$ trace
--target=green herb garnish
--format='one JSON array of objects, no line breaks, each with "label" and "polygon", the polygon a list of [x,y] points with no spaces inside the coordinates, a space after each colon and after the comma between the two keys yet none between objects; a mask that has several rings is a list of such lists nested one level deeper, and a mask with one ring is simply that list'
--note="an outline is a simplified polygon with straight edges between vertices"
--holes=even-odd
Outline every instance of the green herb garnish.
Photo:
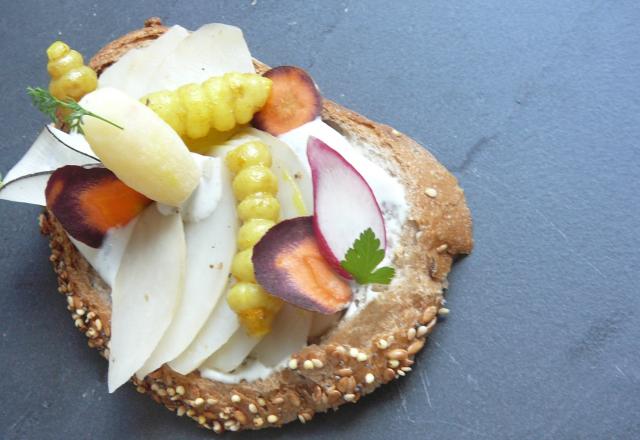
[{"label": "green herb garnish", "polygon": [[72,99],[61,100],[52,96],[49,91],[38,87],[35,88],[27,87],[27,94],[31,97],[33,105],[50,118],[53,123],[57,123],[57,117],[56,112],[58,108],[70,109],[70,112],[63,112],[63,122],[69,126],[69,130],[83,134],[82,126],[82,118],[85,116],[93,117],[120,129],[124,128],[108,120],[85,109]]},{"label": "green herb garnish", "polygon": [[373,283],[382,284],[389,284],[396,273],[394,267],[387,267],[375,268],[383,261],[385,253],[384,249],[380,248],[380,241],[375,235],[371,228],[368,228],[356,239],[353,245],[347,252],[344,260],[340,263],[342,268],[349,272],[359,284],[369,284]]}]

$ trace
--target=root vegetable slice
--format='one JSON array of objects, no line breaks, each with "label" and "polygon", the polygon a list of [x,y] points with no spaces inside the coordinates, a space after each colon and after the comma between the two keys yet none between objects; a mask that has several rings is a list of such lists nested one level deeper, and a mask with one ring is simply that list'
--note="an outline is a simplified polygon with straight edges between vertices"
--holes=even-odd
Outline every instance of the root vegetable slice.
[{"label": "root vegetable slice", "polygon": [[190,197],[182,206],[182,214],[185,222],[194,223],[202,221],[208,218],[215,212],[221,201],[226,190],[224,182],[228,178],[223,175],[226,168],[220,158],[214,158],[192,153],[192,158],[193,156],[201,170],[201,176],[199,184]]},{"label": "root vegetable slice", "polygon": [[0,199],[10,201],[46,206],[45,191],[47,183],[52,172],[48,171],[24,175],[3,184],[0,190]]},{"label": "root vegetable slice", "polygon": [[86,168],[70,165],[58,169],[51,174],[45,192],[47,206],[52,212],[71,236],[87,245],[95,248],[100,247],[108,230],[123,226],[139,215],[142,210],[151,203],[149,199],[127,186],[110,171],[102,167]]},{"label": "root vegetable slice", "polygon": [[281,206],[281,219],[287,219],[311,214],[313,205],[313,190],[308,165],[302,162],[290,146],[279,139],[261,130],[251,128],[246,130],[247,134],[254,136],[269,146],[272,156],[272,168],[278,179],[278,192],[277,197]]},{"label": "root vegetable slice", "polygon": [[64,146],[78,153],[87,157],[87,162],[99,162],[98,158],[91,148],[84,135],[74,132],[70,134],[58,129],[53,124],[49,124],[45,128],[54,139]]},{"label": "root vegetable slice", "polygon": [[260,342],[261,338],[257,337],[249,336],[246,332],[244,328],[238,328],[233,335],[224,346],[217,351],[208,359],[203,364],[204,367],[220,371],[226,373],[230,372],[239,367],[256,345]]},{"label": "root vegetable slice", "polygon": [[[322,253],[335,270],[347,278],[352,276],[339,265],[349,249],[366,229],[371,228],[376,237],[381,241],[382,249],[386,249],[386,235],[383,215],[373,192],[360,173],[336,151],[319,139],[309,136],[307,154],[311,168],[314,192],[314,230]],[[350,213],[344,221],[339,221],[346,213]]]},{"label": "root vegetable slice", "polygon": [[260,285],[270,293],[289,303],[304,309],[325,314],[332,314],[346,307],[351,299],[352,293],[349,285],[334,272],[322,255],[313,232],[312,217],[299,217],[284,221],[271,228],[254,248],[252,260],[256,279]]},{"label": "root vegetable slice", "polygon": [[163,61],[155,71],[149,85],[149,91],[173,90],[186,83],[200,83],[214,76],[220,76],[228,72],[255,73],[253,62],[242,32],[238,27],[214,23],[205,25],[193,32],[178,45]]},{"label": "root vegetable slice", "polygon": [[100,248],[93,248],[69,236],[71,241],[94,269],[98,272],[101,278],[110,286],[114,286],[116,276],[125,251],[138,218],[135,218],[123,227],[110,229],[107,233]]},{"label": "root vegetable slice", "polygon": [[308,335],[311,327],[312,313],[293,306],[289,304],[285,304],[282,309],[275,318],[273,328],[253,350],[253,354],[261,362],[265,365],[272,367],[276,366],[281,362],[306,345]]},{"label": "root vegetable slice", "polygon": [[94,117],[83,117],[85,137],[102,162],[130,187],[156,201],[172,206],[178,206],[188,198],[199,183],[200,171],[185,144],[172,128],[146,106],[114,88],[101,88],[83,97],[80,104],[88,110],[122,127],[121,129]]},{"label": "root vegetable slice", "polygon": [[185,375],[190,373],[196,369],[208,358],[228,341],[240,327],[237,315],[230,308],[227,303],[226,298],[222,297],[218,301],[213,311],[200,331],[192,343],[188,346],[186,350],[175,359],[169,363],[169,366],[178,373]]},{"label": "root vegetable slice", "polygon": [[142,213],[135,227],[120,266],[112,292],[111,340],[109,362],[108,384],[110,393],[114,391],[131,377],[147,360],[170,325],[182,295],[184,284],[186,249],[182,220],[179,214],[161,215],[153,204]]},{"label": "root vegetable slice", "polygon": [[[221,167],[221,198],[214,213],[199,221],[184,224],[187,250],[184,293],[173,320],[162,339],[151,356],[137,373],[138,377],[143,377],[163,364],[176,358],[193,342],[225,290],[232,260],[236,250],[235,239],[238,221],[236,216],[235,203],[230,185],[231,178],[226,167]],[[198,204],[207,204],[206,200],[195,199],[193,209],[198,210]],[[207,158],[212,161],[219,161],[219,158]]]},{"label": "root vegetable slice", "polygon": [[87,165],[97,163],[96,159],[89,154],[86,148],[88,142],[80,135],[69,135],[58,130],[51,126],[47,126],[40,134],[30,148],[15,166],[5,176],[3,185],[0,189],[0,199],[46,206],[45,191],[46,185],[50,174],[57,169],[66,165]]},{"label": "root vegetable slice", "polygon": [[166,58],[172,54],[181,42],[189,36],[189,31],[182,27],[176,25],[144,47],[131,49],[127,52],[115,63],[107,68],[100,76],[98,87],[113,87],[121,90],[133,98],[138,99],[155,89],[149,89],[153,81],[153,75]]},{"label": "root vegetable slice", "polygon": [[280,135],[313,120],[320,115],[322,108],[322,99],[313,80],[306,71],[297,67],[289,66],[280,66],[265,72],[264,76],[272,80],[272,86],[270,95],[262,109],[253,116],[252,126],[276,136]]},{"label": "root vegetable slice", "polygon": [[[176,358],[169,363],[170,367],[181,374],[188,374],[197,368],[216,351],[225,344],[240,326],[237,316],[229,307],[226,301],[226,295],[221,295],[213,310],[196,336],[186,349]],[[256,138],[240,134],[221,145],[209,149],[208,155],[219,159],[225,157],[227,153],[236,147]],[[231,180],[229,176],[225,174],[224,184],[225,188],[225,196],[231,196],[230,184]],[[238,226],[236,218],[236,224],[228,233],[228,238],[233,240],[235,250],[235,237]],[[225,283],[225,293],[227,288]]]}]

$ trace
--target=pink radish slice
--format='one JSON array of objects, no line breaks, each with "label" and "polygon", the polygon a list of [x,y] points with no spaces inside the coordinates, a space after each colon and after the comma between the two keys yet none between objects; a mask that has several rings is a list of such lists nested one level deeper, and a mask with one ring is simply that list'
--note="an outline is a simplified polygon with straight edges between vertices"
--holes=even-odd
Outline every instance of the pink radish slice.
[{"label": "pink radish slice", "polygon": [[310,136],[307,145],[307,154],[312,174],[315,213],[313,221],[314,230],[321,252],[333,268],[346,278],[351,279],[351,275],[341,267],[340,263],[361,233],[370,227],[381,243],[384,250],[386,246],[386,236],[384,220],[380,207],[370,187],[360,173],[336,151],[317,138]]}]

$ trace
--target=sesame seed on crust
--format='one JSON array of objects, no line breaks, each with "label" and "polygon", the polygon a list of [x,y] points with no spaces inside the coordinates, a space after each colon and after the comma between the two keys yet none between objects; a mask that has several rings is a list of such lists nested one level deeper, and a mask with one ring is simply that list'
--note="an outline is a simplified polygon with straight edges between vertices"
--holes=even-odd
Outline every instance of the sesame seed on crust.
[{"label": "sesame seed on crust", "polygon": [[365,377],[365,382],[368,384],[372,384],[375,380],[375,376],[371,373],[367,373]]},{"label": "sesame seed on crust", "polygon": [[426,326],[419,326],[416,333],[417,337],[422,337],[426,335],[428,331],[428,330]]},{"label": "sesame seed on crust", "polygon": [[428,197],[433,198],[437,197],[438,193],[436,189],[431,187],[429,187],[425,189],[425,193]]}]

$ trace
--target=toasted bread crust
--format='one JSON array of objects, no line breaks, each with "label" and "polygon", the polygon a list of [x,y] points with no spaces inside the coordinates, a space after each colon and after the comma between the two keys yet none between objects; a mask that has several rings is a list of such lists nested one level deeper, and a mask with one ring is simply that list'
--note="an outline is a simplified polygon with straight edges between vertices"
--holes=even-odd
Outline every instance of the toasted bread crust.
[{"label": "toasted bread crust", "polygon": [[[296,419],[306,423],[317,412],[322,412],[348,402],[355,402],[381,385],[410,371],[414,355],[423,347],[426,338],[435,325],[443,300],[443,285],[455,255],[468,254],[472,248],[472,222],[463,193],[456,180],[433,156],[411,139],[388,126],[376,123],[333,102],[324,99],[322,117],[351,140],[376,147],[378,157],[372,157],[405,185],[409,217],[403,226],[400,245],[393,258],[397,273],[393,285],[381,288],[377,298],[352,319],[342,321],[316,344],[310,345],[293,355],[291,366],[264,379],[248,383],[226,384],[201,378],[198,371],[183,377],[165,365],[141,381],[132,379],[137,388],[179,415],[188,415],[202,426],[218,432],[278,426]],[[76,326],[89,338],[89,345],[96,348],[107,358],[111,315],[109,289],[69,240],[61,226],[49,211],[41,215],[41,231],[50,236],[51,260],[58,277],[59,291],[65,295]],[[162,34],[167,29],[157,20],[149,20],[143,29],[130,33],[107,45],[91,60],[90,64],[98,73],[114,62],[126,51]],[[263,72],[269,67],[255,60],[256,71]],[[304,360],[311,360],[312,369],[303,368]]]}]

